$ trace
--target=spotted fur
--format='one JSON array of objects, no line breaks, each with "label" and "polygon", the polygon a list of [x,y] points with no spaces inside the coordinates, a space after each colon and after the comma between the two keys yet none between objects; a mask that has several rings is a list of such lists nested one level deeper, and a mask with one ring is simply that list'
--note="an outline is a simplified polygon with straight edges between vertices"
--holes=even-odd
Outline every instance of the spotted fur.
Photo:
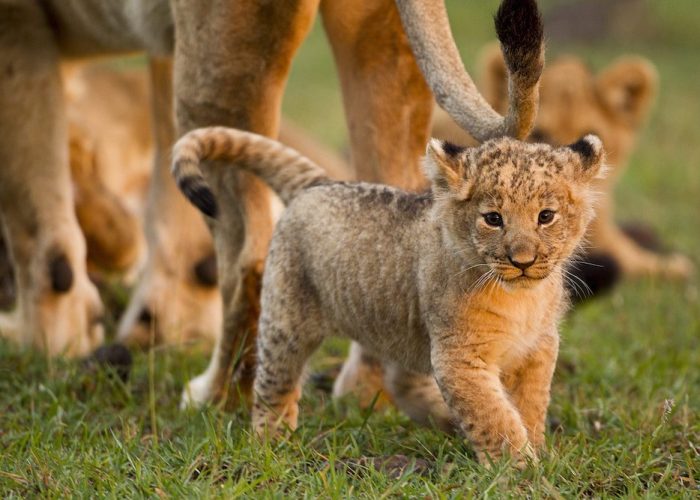
[{"label": "spotted fur", "polygon": [[[258,362],[254,389],[253,422],[255,432],[276,434],[285,426],[296,428],[301,374],[308,358],[328,335],[342,335],[360,343],[365,350],[387,363],[398,381],[408,372],[413,376],[434,377],[447,408],[432,402],[423,406],[441,407],[441,423],[456,422],[483,462],[487,455],[497,459],[505,451],[521,458],[543,443],[544,421],[558,345],[557,324],[566,304],[563,288],[563,267],[576,248],[594,212],[590,185],[605,161],[600,141],[594,135],[583,138],[591,153],[583,157],[581,147],[528,144],[506,138],[492,140],[479,147],[457,151],[434,139],[429,145],[424,167],[433,187],[430,195],[410,194],[388,186],[364,183],[333,183],[324,178],[316,166],[273,140],[233,129],[215,128],[191,132],[177,144],[173,162],[176,181],[186,175],[205,179],[210,169],[229,168],[231,163],[261,177],[289,203],[275,230],[265,267],[257,347]],[[489,226],[483,216],[497,211],[503,219],[503,227]],[[554,221],[545,225],[537,222],[541,210],[555,211]],[[424,396],[435,397],[434,382],[427,381]],[[210,134],[217,148],[200,147]],[[395,385],[397,399],[401,400],[400,385]],[[232,162],[201,162],[202,158]],[[529,268],[513,265],[533,261]]]}]

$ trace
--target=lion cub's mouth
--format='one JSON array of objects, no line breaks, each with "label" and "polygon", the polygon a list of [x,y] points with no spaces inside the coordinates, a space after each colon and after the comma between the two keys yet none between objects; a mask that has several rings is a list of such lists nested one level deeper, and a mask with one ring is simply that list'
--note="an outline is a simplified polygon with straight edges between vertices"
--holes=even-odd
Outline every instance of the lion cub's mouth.
[{"label": "lion cub's mouth", "polygon": [[505,283],[523,285],[533,284],[547,278],[550,274],[550,270],[536,269],[530,269],[522,270],[510,267],[506,270],[498,270],[496,271],[499,276]]}]

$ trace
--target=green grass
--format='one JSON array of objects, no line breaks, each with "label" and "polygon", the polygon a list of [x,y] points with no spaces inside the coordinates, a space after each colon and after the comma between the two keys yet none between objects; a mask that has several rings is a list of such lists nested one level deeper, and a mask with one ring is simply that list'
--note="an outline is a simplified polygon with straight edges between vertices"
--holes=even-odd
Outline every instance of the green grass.
[{"label": "green grass", "polygon": [[[548,451],[537,468],[517,473],[500,464],[490,472],[474,462],[472,451],[462,440],[416,426],[398,412],[362,412],[350,403],[342,406],[308,386],[302,404],[300,429],[286,442],[265,445],[249,435],[247,415],[213,408],[181,413],[177,407],[182,384],[205,367],[206,357],[165,349],[157,350],[152,371],[145,354],[137,355],[130,383],[124,384],[104,373],[84,370],[79,364],[56,360],[49,363],[43,356],[0,343],[0,497],[129,496],[167,496],[364,497],[563,496],[698,497],[700,493],[700,305],[697,277],[687,285],[650,280],[623,284],[611,295],[585,305],[569,315],[563,327],[559,368],[555,377],[550,417],[562,425],[558,431],[548,433]],[[642,220],[653,226],[668,243],[697,259],[700,248],[700,142],[697,55],[700,48],[700,15],[694,0],[652,3],[657,29],[650,38],[565,47],[549,46],[550,55],[572,50],[598,67],[623,52],[642,53],[655,61],[661,74],[661,93],[655,113],[618,191],[620,219]],[[341,103],[329,51],[317,25],[295,64],[285,103],[287,113],[333,145],[341,146],[345,136]],[[448,4],[466,62],[472,62],[480,45],[491,38],[490,14],[497,2],[461,1]],[[399,454],[417,461],[420,470],[396,476],[357,463],[363,457],[384,457]],[[341,344],[334,342],[316,361],[319,366],[331,363]],[[471,13],[459,12],[466,2]]]}]

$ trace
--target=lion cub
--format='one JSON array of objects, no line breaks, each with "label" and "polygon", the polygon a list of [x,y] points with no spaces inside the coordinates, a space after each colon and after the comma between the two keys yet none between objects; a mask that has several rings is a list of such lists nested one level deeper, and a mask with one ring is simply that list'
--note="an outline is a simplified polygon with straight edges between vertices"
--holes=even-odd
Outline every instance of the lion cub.
[{"label": "lion cub", "polygon": [[505,451],[521,458],[543,443],[544,422],[558,347],[558,323],[566,304],[563,288],[564,268],[594,215],[591,182],[599,176],[605,158],[599,138],[589,135],[572,145],[557,148],[541,144],[529,144],[506,138],[491,140],[476,148],[461,148],[432,139],[428,147],[424,168],[433,188],[429,194],[413,194],[379,184],[331,182],[318,166],[278,142],[247,132],[217,127],[190,132],[175,145],[173,173],[184,194],[205,213],[215,218],[218,207],[200,169],[226,168],[222,162],[199,164],[204,160],[225,159],[262,178],[288,205],[275,229],[265,267],[258,341],[253,426],[257,433],[278,433],[280,426],[296,427],[301,374],[306,361],[327,335],[347,336],[387,363],[435,377],[452,417],[474,446],[481,462],[487,454],[496,459]]},{"label": "lion cub", "polygon": [[[680,254],[662,255],[644,248],[621,230],[615,222],[613,197],[615,185],[623,173],[657,94],[658,84],[657,72],[652,62],[638,56],[621,57],[595,75],[580,59],[573,56],[565,56],[548,63],[542,74],[538,115],[530,139],[534,142],[546,142],[550,144],[566,144],[586,133],[593,133],[600,137],[608,154],[609,174],[597,184],[601,195],[597,203],[596,217],[589,229],[589,242],[592,252],[583,260],[594,260],[597,254],[609,255],[626,276],[661,276],[667,278],[688,279],[695,267],[688,257]],[[491,44],[484,49],[482,57],[482,89],[487,100],[497,111],[504,112],[508,105],[508,78],[507,67],[498,44]],[[474,142],[444,111],[436,108],[433,135],[460,144]],[[576,271],[595,291],[595,283],[606,278],[597,268],[583,268]]]}]

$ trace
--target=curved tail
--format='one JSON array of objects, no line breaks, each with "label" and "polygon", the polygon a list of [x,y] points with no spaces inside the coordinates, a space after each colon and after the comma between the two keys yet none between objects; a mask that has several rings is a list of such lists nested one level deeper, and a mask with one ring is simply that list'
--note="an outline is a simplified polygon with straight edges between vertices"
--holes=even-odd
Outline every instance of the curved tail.
[{"label": "curved tail", "polygon": [[444,1],[427,2],[423,0],[396,0],[401,19],[418,64],[439,105],[464,129],[480,142],[506,135],[523,140],[529,133],[535,119],[539,95],[538,90],[539,79],[544,65],[544,48],[543,27],[536,0],[503,0],[494,19],[497,33],[508,69],[509,77],[509,109],[506,117],[501,117],[484,99],[465,70],[451,32]]},{"label": "curved tail", "polygon": [[[311,185],[328,180],[325,171],[320,167],[294,150],[272,139],[253,133],[225,127],[208,127],[191,131],[178,140],[173,149],[172,173],[179,188],[188,199],[205,214],[215,218],[218,212],[217,204],[213,193],[204,178],[200,164],[204,160],[223,160],[235,162],[235,166],[258,176],[274,190],[286,205],[303,189]],[[212,164],[212,168],[231,168],[224,164]]]}]

